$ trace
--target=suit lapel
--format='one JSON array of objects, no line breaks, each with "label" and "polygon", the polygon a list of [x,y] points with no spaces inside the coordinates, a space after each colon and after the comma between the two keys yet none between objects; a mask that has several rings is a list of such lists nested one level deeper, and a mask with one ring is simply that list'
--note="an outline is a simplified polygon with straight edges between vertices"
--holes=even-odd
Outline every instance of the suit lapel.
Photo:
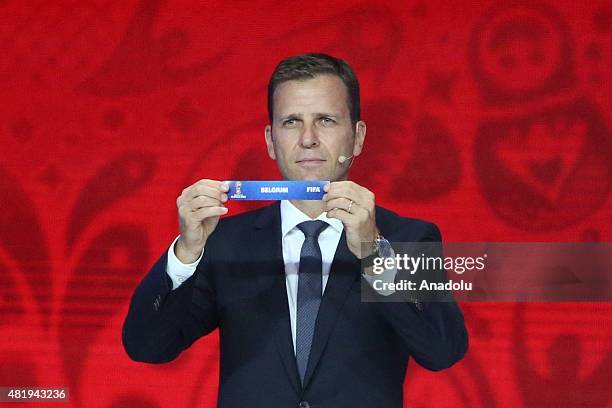
[{"label": "suit lapel", "polygon": [[318,313],[313,341],[308,364],[304,379],[303,388],[305,389],[322,355],[339,313],[346,300],[348,294],[351,287],[360,276],[359,271],[360,263],[349,250],[346,241],[345,232],[343,231],[331,266],[330,273]]},{"label": "suit lapel", "polygon": [[261,289],[261,296],[271,324],[271,328],[281,359],[296,393],[301,394],[301,386],[294,353],[286,288],[286,283],[282,250],[282,243],[280,213],[279,202],[265,208],[255,222],[255,234],[251,249],[257,272],[257,279]]}]

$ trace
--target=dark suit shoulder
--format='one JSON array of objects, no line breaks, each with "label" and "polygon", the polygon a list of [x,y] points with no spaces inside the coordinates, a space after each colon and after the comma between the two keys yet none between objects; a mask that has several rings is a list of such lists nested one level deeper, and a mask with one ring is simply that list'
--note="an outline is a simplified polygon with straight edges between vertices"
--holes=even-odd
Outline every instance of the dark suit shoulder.
[{"label": "dark suit shoulder", "polygon": [[401,236],[407,242],[410,237],[415,241],[441,241],[441,234],[439,228],[434,223],[424,220],[416,218],[404,217],[392,211],[376,205],[376,218],[377,224],[382,234],[391,239],[395,236]]}]

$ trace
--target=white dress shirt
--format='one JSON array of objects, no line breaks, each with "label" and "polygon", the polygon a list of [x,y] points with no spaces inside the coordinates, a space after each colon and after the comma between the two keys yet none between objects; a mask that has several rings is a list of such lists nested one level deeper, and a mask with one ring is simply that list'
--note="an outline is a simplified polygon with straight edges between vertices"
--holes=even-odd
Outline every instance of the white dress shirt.
[{"label": "white dress shirt", "polygon": [[[298,279],[298,274],[301,248],[305,239],[304,235],[297,225],[305,221],[313,220],[297,208],[290,201],[282,200],[280,204],[281,219],[282,249],[285,268],[287,297],[289,309],[292,337],[295,350]],[[344,227],[340,219],[328,218],[324,212],[315,219],[326,222],[330,225],[320,233],[318,240],[322,257],[322,288],[324,293],[329,276],[331,266]],[[168,253],[167,273],[172,281],[174,290],[193,274],[202,257],[202,253],[194,263],[184,265],[176,256],[174,252],[174,246],[179,237],[177,237],[169,248]],[[396,272],[395,270],[384,273],[376,278],[388,282],[394,280]],[[371,285],[374,278],[367,275],[363,275]],[[380,293],[386,295],[391,293]]]}]

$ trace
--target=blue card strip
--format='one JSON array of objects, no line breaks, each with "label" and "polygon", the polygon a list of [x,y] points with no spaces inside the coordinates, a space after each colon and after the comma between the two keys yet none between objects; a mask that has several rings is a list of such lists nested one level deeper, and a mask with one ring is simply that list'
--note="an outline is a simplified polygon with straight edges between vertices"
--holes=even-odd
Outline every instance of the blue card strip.
[{"label": "blue card strip", "polygon": [[329,183],[329,181],[276,180],[278,181],[226,181],[229,185],[228,198],[231,200],[321,200],[324,194],[323,186]]}]

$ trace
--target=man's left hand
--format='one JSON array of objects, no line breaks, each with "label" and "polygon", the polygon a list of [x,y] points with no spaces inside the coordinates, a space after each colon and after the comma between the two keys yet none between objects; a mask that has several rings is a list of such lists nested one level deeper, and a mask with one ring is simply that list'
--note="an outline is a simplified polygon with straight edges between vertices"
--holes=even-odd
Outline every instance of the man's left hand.
[{"label": "man's left hand", "polygon": [[371,254],[369,253],[362,253],[362,242],[374,242],[378,232],[376,225],[375,214],[375,195],[367,189],[351,181],[336,181],[324,186],[326,193],[323,197],[325,204],[325,209],[329,218],[337,218],[343,223],[346,233],[346,237],[348,248],[357,258],[361,259]]}]

